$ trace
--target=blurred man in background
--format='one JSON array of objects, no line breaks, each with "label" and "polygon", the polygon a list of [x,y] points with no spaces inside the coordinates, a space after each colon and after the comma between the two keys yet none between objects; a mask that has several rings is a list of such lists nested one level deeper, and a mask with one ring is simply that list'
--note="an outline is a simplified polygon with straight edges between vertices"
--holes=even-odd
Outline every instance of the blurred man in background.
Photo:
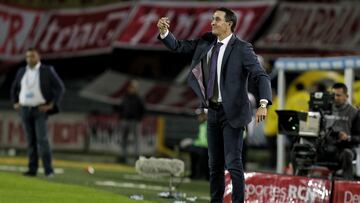
[{"label": "blurred man in background", "polygon": [[128,147],[129,143],[128,140],[131,133],[133,136],[133,144],[136,158],[139,154],[139,124],[143,117],[145,111],[145,107],[143,102],[138,93],[138,82],[135,80],[131,80],[127,89],[127,92],[123,99],[122,103],[120,107],[120,115],[123,120],[122,129],[122,140],[121,145],[122,153],[122,157],[120,161],[126,163],[128,160]]},{"label": "blurred man in background", "polygon": [[23,126],[25,133],[27,142],[29,163],[28,164],[28,171],[23,174],[27,176],[36,176],[38,168],[38,157],[41,157],[45,172],[45,176],[49,177],[53,176],[54,172],[52,164],[52,158],[48,135],[47,134],[47,120],[48,116],[59,112],[59,102],[65,90],[62,80],[59,77],[52,66],[43,65],[40,61],[40,55],[36,49],[31,48],[26,53],[26,58],[27,66],[20,68],[12,85],[11,90],[11,97],[14,109],[18,111],[21,117]]}]

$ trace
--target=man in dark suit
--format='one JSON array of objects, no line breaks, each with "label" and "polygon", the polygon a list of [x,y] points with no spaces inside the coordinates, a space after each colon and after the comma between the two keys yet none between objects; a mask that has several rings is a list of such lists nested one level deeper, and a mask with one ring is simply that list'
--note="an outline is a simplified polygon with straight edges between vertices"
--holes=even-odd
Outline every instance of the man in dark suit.
[{"label": "man in dark suit", "polygon": [[59,112],[59,102],[65,90],[62,80],[59,77],[52,66],[41,65],[39,53],[35,49],[31,48],[26,53],[26,58],[27,66],[19,69],[11,88],[11,97],[14,109],[20,113],[26,137],[28,149],[28,156],[29,160],[28,167],[28,171],[23,174],[27,176],[36,176],[38,167],[38,155],[40,155],[43,163],[45,176],[52,177],[54,173],[52,165],[52,158],[49,140],[47,134],[47,119],[49,115]]},{"label": "man in dark suit", "polygon": [[232,197],[233,203],[244,202],[244,179],[243,168],[241,158],[244,128],[251,120],[251,110],[247,88],[249,74],[251,73],[254,79],[257,84],[260,98],[260,106],[257,110],[256,115],[256,121],[260,122],[264,120],[267,114],[266,106],[271,103],[271,88],[269,77],[261,67],[257,58],[250,44],[239,39],[233,34],[237,19],[233,11],[226,8],[220,8],[215,10],[211,21],[212,33],[206,33],[200,39],[190,40],[178,40],[169,32],[170,22],[167,17],[160,18],[157,25],[160,33],[159,38],[170,50],[181,53],[189,53],[193,54],[191,66],[191,71],[188,77],[188,83],[200,99],[203,107],[208,108],[208,145],[210,176],[210,184],[211,202],[215,203],[219,203],[223,201],[224,188],[224,168],[230,172],[233,186]]}]

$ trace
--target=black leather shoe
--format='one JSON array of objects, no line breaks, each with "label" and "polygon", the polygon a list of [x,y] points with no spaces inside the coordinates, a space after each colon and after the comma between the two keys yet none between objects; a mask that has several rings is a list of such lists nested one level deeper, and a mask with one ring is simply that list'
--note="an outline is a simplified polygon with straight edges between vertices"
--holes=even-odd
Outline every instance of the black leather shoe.
[{"label": "black leather shoe", "polygon": [[35,177],[37,174],[34,172],[28,171],[23,173],[24,176]]}]

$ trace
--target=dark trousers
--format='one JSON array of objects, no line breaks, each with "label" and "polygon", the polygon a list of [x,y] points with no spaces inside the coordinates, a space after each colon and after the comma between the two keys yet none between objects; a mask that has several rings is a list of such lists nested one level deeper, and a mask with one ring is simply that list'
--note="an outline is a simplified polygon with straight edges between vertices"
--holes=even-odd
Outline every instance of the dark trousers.
[{"label": "dark trousers", "polygon": [[134,148],[134,155],[136,158],[140,155],[139,150],[139,135],[138,131],[139,121],[135,120],[124,120],[123,123],[123,134],[121,147],[122,149],[122,155],[125,161],[127,160],[128,156],[129,135],[132,134],[133,136],[133,145],[132,145]]},{"label": "dark trousers", "polygon": [[195,146],[191,146],[186,150],[190,153],[191,163],[191,174],[190,178],[195,179],[204,179],[209,180],[209,175],[208,152],[208,148],[204,147]]},{"label": "dark trousers", "polygon": [[240,203],[244,202],[244,174],[242,162],[242,154],[243,134],[244,128],[233,128],[229,123],[226,117],[222,106],[221,105],[215,108],[209,108],[208,113],[208,148],[209,156],[210,178],[210,183],[211,203],[222,203],[223,199],[225,183],[224,176],[224,168],[229,171],[231,176],[233,189],[232,194],[232,203]]},{"label": "dark trousers", "polygon": [[340,164],[340,166],[343,171],[342,177],[345,179],[350,180],[351,180],[354,178],[352,162],[355,156],[352,150],[348,148],[345,148],[339,153],[338,157]]},{"label": "dark trousers", "polygon": [[44,169],[46,175],[53,173],[52,161],[52,157],[51,152],[49,141],[47,134],[47,114],[39,111],[37,107],[22,107],[20,112],[23,126],[26,137],[27,142],[29,163],[28,162],[29,172],[37,174],[39,154],[40,155],[43,163]]}]

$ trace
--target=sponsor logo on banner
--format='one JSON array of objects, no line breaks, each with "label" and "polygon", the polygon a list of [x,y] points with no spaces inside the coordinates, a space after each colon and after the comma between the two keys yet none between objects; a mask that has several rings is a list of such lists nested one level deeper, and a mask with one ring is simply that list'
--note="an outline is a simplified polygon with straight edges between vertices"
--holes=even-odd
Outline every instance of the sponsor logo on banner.
[{"label": "sponsor logo on banner", "polygon": [[257,199],[263,202],[270,202],[285,203],[289,202],[300,203],[319,203],[330,202],[331,182],[328,180],[310,178],[295,176],[286,176],[274,174],[256,173],[246,173],[246,200],[252,201]]},{"label": "sponsor logo on banner", "polygon": [[265,203],[269,202],[284,203],[292,202],[297,203],[326,203],[330,202],[331,188],[331,182],[328,180],[319,179],[302,177],[294,176],[287,176],[275,174],[259,173],[245,173],[245,198],[246,202],[250,202]]},{"label": "sponsor logo on banner", "polygon": [[334,194],[333,201],[339,203],[360,203],[360,181],[335,181],[334,184]]}]

